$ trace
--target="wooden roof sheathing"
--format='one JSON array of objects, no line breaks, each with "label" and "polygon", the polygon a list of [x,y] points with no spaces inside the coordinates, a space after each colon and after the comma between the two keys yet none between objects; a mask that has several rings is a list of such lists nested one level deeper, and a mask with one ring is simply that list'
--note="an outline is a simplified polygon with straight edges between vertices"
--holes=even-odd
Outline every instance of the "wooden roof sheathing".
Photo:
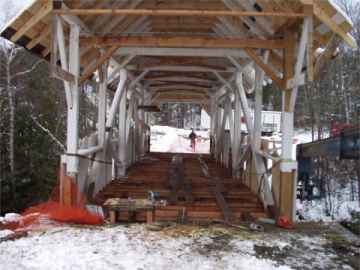
[{"label": "wooden roof sheathing", "polygon": [[[20,13],[1,30],[1,36],[29,49],[45,58],[50,51],[50,32],[51,13],[43,7],[51,4],[52,1],[42,0],[35,0],[32,4]],[[182,32],[201,32],[211,34],[211,30],[216,23],[217,18],[211,17],[187,18],[171,17],[152,17],[151,20],[151,25],[155,32],[167,32],[171,33]],[[226,10],[227,8],[221,0],[193,1],[182,1],[176,0],[164,1],[146,0],[139,4],[136,8],[147,9],[183,9]],[[350,36],[350,32],[353,26],[350,19],[334,4],[332,0],[322,0],[320,1],[315,1],[319,9],[331,18],[334,23]],[[68,8],[109,8],[129,8],[134,1],[119,0],[115,1],[108,0],[106,1],[72,1],[65,0],[64,2]],[[303,0],[299,1],[267,0],[248,1],[253,2],[264,11],[280,11],[284,12],[297,11],[301,9]],[[327,25],[316,19],[314,27],[317,33],[315,40],[319,46],[325,46],[333,32]],[[109,15],[103,15],[99,20],[99,16],[79,16],[82,21],[91,29],[93,24],[102,21],[103,25],[102,29],[106,29],[112,22],[115,18]],[[41,18],[24,33],[21,37],[14,40],[14,36],[28,24],[34,17],[39,16],[39,12],[44,14]],[[279,18],[270,18],[275,31],[280,29],[293,19]],[[231,18],[235,25],[238,25],[239,29],[244,30],[244,25],[237,21],[236,18]],[[112,31],[116,33],[117,28]]]},{"label": "wooden roof sheathing", "polygon": [[[314,31],[313,40],[313,54],[315,55],[318,48],[335,50],[331,43],[335,34],[352,47],[358,46],[350,33],[353,26],[351,21],[339,7],[331,0],[231,0],[168,0],[164,1],[150,0],[67,0],[60,1],[36,0],[23,10],[1,30],[0,35],[5,38],[12,41],[45,59],[50,60],[52,19],[54,8],[71,9],[85,9],[94,10],[99,9],[148,10],[177,11],[185,10],[194,11],[247,11],[275,13],[304,13],[308,3],[313,4]],[[110,14],[90,15],[76,15],[70,14],[71,18],[80,24],[82,36],[106,37],[111,35],[144,37],[155,36],[164,36],[172,38],[183,37],[221,37],[230,38],[253,38],[275,40],[284,37],[286,32],[295,32],[300,33],[303,18],[287,16],[283,17],[277,16],[240,17],[232,16],[174,16],[130,15],[126,16]],[[195,56],[173,56],[164,57],[147,54],[138,56],[131,62],[135,76],[141,73],[144,68],[154,65],[188,65],[206,67],[213,70],[234,70],[234,64],[225,57],[216,59],[211,57]],[[82,70],[102,54],[96,45],[81,44],[81,62]],[[283,67],[283,56],[280,50],[272,49],[270,56],[270,64],[273,69],[280,71]],[[113,60],[120,61],[126,59],[126,55],[114,55]],[[204,74],[201,70],[192,74],[196,77],[201,79]],[[163,76],[166,71],[154,71],[153,76]],[[206,75],[210,80],[217,79],[211,72]],[[226,79],[230,78],[231,73],[225,73],[221,75]],[[65,37],[69,31],[64,23]],[[173,71],[169,70],[167,74],[171,75]],[[326,53],[327,58],[332,53]],[[180,69],[177,73],[185,72]]]}]

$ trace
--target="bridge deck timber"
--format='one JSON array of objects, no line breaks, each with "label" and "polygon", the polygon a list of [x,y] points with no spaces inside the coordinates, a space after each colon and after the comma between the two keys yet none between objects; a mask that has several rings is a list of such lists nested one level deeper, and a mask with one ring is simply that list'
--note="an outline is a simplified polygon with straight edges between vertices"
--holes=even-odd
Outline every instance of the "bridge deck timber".
[{"label": "bridge deck timber", "polygon": [[[155,214],[155,221],[185,221],[190,222],[213,221],[226,221],[235,223],[253,218],[264,217],[268,216],[256,195],[251,192],[248,187],[242,184],[240,179],[234,179],[229,175],[228,170],[221,167],[208,155],[202,155],[202,159],[207,163],[210,175],[216,178],[220,182],[215,185],[213,180],[203,174],[197,154],[178,154],[183,157],[184,173],[184,178],[187,184],[191,186],[191,193],[193,199],[189,202],[186,198],[186,190],[178,190],[178,201],[170,203],[172,191],[169,180],[171,160],[175,154],[163,153],[151,153],[144,158],[129,169],[127,177],[117,179],[108,184],[103,190],[98,193],[95,199],[97,203],[102,204],[109,198],[123,198],[144,199],[148,198],[148,192],[151,191],[155,192],[159,195],[158,200],[165,200],[169,203],[166,206],[156,207]],[[138,213],[136,216],[136,221],[144,221],[146,218],[145,213]],[[226,204],[226,208],[231,211],[231,220],[228,220],[229,213],[223,213],[224,205],[220,205],[219,201]],[[121,213],[117,220],[124,221],[128,220],[128,213]],[[219,192],[212,192],[217,188]],[[220,194],[221,198],[216,198]]]}]

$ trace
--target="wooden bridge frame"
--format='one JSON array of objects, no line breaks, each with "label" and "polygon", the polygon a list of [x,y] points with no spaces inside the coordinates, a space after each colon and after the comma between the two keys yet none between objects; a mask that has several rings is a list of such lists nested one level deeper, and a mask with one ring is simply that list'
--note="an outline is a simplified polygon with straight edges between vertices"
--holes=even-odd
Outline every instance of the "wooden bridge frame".
[{"label": "wooden bridge frame", "polygon": [[[15,43],[45,17],[50,18],[48,26],[25,46],[30,49],[50,35],[50,46],[42,52],[42,56],[50,55],[51,75],[63,81],[67,104],[67,153],[62,156],[61,201],[65,204],[73,204],[71,186],[71,180],[77,183],[81,192],[88,189],[90,178],[94,184],[94,193],[98,192],[117,175],[125,176],[127,168],[136,162],[148,150],[149,122],[149,112],[145,111],[144,107],[164,102],[189,102],[201,104],[211,117],[211,154],[222,164],[232,169],[233,176],[244,179],[244,175],[253,172],[246,183],[261,199],[266,209],[272,209],[276,215],[284,215],[293,220],[294,215],[297,162],[293,159],[294,110],[299,86],[314,79],[325,59],[314,59],[314,44],[326,44],[325,57],[329,58],[339,37],[352,46],[357,46],[351,36],[320,8],[315,0],[297,0],[300,10],[272,11],[257,11],[251,0],[239,1],[221,0],[228,10],[207,10],[136,8],[142,1],[136,0],[127,8],[102,8],[101,3],[91,8],[68,7],[65,1],[52,1],[43,1],[36,13],[9,38]],[[282,153],[280,158],[271,155],[263,146],[261,140],[261,113],[263,102],[263,87],[265,76],[282,90]],[[146,34],[151,28],[149,18],[160,17],[190,17],[217,18],[221,23],[214,26],[212,36]],[[97,133],[79,139],[79,86],[89,80],[94,80],[98,88],[98,114]],[[232,63],[232,67],[222,68],[209,65],[178,64],[170,61],[160,61],[159,65],[144,65],[141,73],[135,75],[136,68],[129,63],[139,56],[173,56],[226,58]],[[139,18],[127,26],[125,35],[104,35],[91,29],[81,16],[111,16],[113,20],[108,27],[113,29],[118,21],[126,16]],[[248,65],[255,65],[255,111],[253,120],[250,112],[246,90],[245,71]],[[153,86],[143,82],[147,75],[154,71],[177,71],[179,75],[164,75],[171,83]],[[276,36],[268,24],[269,18],[287,18],[281,37]],[[326,26],[333,33],[330,38],[321,37],[314,29],[315,20]],[[252,37],[243,37],[240,28],[233,25],[230,18],[238,18],[248,26]],[[183,75],[183,72],[204,72],[217,79],[207,78]],[[248,133],[246,137],[241,134],[240,123],[244,116]],[[217,85],[216,91],[194,84],[200,82]],[[271,185],[267,160],[273,160]],[[230,124],[230,136],[224,131],[227,120]],[[234,8],[234,2],[239,2],[242,8]],[[106,100],[113,96],[109,108]],[[155,81],[162,77],[151,77]],[[94,51],[94,56],[88,53]]]}]

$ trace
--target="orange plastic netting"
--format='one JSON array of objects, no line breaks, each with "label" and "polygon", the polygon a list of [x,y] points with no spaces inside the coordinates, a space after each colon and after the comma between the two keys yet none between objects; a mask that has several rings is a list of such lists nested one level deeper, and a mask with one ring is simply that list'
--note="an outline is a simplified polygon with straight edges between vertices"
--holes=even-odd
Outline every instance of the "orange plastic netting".
[{"label": "orange plastic netting", "polygon": [[66,206],[60,203],[60,191],[59,184],[55,187],[48,201],[28,208],[21,215],[21,219],[13,224],[9,224],[9,228],[14,229],[29,229],[43,225],[45,223],[54,222],[64,224],[70,224],[99,225],[103,223],[104,219],[102,213],[89,211],[86,205],[87,201],[85,196],[79,192],[76,184],[72,181],[68,179],[71,184],[71,201],[73,202],[70,206]]}]

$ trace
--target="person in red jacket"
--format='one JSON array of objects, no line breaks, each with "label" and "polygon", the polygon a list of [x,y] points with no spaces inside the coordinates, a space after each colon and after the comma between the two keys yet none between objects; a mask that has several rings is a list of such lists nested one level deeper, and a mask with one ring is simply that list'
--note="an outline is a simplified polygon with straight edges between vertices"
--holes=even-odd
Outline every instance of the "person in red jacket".
[{"label": "person in red jacket", "polygon": [[197,136],[193,129],[191,129],[191,133],[189,134],[189,138],[191,142],[191,144],[190,145],[194,153],[195,151],[195,145]]}]

